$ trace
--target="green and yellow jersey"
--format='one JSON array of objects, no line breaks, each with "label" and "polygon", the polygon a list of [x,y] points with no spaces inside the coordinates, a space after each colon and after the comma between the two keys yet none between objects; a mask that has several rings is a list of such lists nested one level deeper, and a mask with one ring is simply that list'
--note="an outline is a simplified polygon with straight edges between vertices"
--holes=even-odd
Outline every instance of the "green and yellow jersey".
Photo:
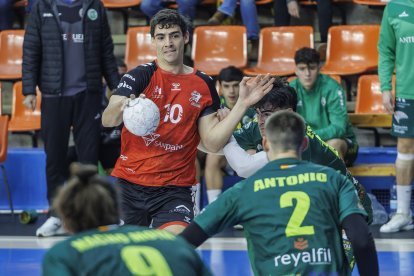
[{"label": "green and yellow jersey", "polygon": [[147,228],[134,226],[124,226],[106,231],[96,229],[80,233],[61,242],[51,248],[46,254],[43,261],[43,275],[152,275],[156,276],[177,275],[212,275],[209,271],[194,248],[181,238],[162,230],[151,230]]},{"label": "green and yellow jersey", "polygon": [[384,10],[381,25],[378,47],[379,57],[378,72],[381,83],[381,91],[392,91],[392,76],[395,67],[396,73],[396,96],[401,98],[414,100],[414,95],[412,87],[414,76],[414,70],[412,70],[412,57],[414,54],[414,2],[411,0],[393,0],[388,3]]},{"label": "green and yellow jersey", "polygon": [[[302,154],[301,159],[317,164],[331,167],[347,177],[354,185],[360,201],[368,215],[368,223],[372,223],[372,209],[371,202],[365,191],[364,187],[353,177],[347,169],[345,163],[339,156],[336,150],[327,144],[317,135],[313,131],[311,127],[307,124],[306,131],[306,136],[308,141],[307,145]],[[257,153],[263,150],[262,145],[262,138],[257,120],[254,121],[246,125],[242,128],[234,132],[233,135],[242,149],[246,150],[254,149]]]},{"label": "green and yellow jersey", "polygon": [[[237,130],[248,124],[253,121],[256,117],[256,112],[254,108],[248,108],[246,112],[241,119],[235,129]],[[229,108],[225,100],[224,96],[220,96],[220,107],[222,108],[227,107],[225,108],[232,109],[230,108]]]},{"label": "green and yellow jersey", "polygon": [[350,275],[351,269],[347,261],[342,243],[341,223],[348,215],[356,213],[366,215],[362,207],[358,207],[358,202],[353,185],[347,178],[330,168],[295,159],[281,159],[270,162],[250,177],[238,183],[226,191],[215,201],[206,207],[204,211],[193,220],[210,236],[230,226],[237,224],[243,225],[248,245],[249,256],[255,275],[321,275],[318,273],[330,273],[328,275]]}]

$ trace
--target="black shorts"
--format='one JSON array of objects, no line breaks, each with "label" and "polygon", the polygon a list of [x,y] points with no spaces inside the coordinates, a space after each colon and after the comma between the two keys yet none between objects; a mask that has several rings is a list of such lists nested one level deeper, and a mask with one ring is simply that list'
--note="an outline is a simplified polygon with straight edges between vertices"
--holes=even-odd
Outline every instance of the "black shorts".
[{"label": "black shorts", "polygon": [[170,225],[181,225],[185,226],[189,224],[194,217],[195,213],[195,186],[191,187],[166,186],[162,187],[151,187],[134,184],[122,179],[117,179],[117,183],[121,190],[121,199],[122,217],[125,223],[133,225],[148,226],[152,228],[164,228]]}]

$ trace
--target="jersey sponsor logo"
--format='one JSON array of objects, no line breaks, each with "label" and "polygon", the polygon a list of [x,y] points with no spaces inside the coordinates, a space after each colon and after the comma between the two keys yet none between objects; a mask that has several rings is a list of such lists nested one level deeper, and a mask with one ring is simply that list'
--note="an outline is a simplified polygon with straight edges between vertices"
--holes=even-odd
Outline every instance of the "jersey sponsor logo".
[{"label": "jersey sponsor logo", "polygon": [[181,87],[180,83],[172,83],[171,93],[172,92],[179,92],[181,91]]},{"label": "jersey sponsor logo", "polygon": [[321,97],[321,105],[324,107],[326,105],[326,101],[325,97]]},{"label": "jersey sponsor logo", "polygon": [[143,141],[144,139],[145,144],[147,147],[157,139],[160,137],[160,134],[152,133],[146,136],[142,136]]},{"label": "jersey sponsor logo", "polygon": [[200,101],[202,97],[202,95],[197,91],[193,91],[191,94],[191,98],[189,100],[193,106],[200,108],[199,100]]},{"label": "jersey sponsor logo", "polygon": [[51,13],[44,13],[43,12],[42,17],[46,18],[47,17],[53,17],[53,14]]},{"label": "jersey sponsor logo", "polygon": [[300,264],[306,263],[312,265],[328,265],[332,263],[331,252],[330,248],[312,248],[311,250],[302,252],[294,253],[279,255],[274,258],[275,266],[278,267],[282,265],[292,265],[296,267]]},{"label": "jersey sponsor logo", "polygon": [[68,41],[70,39],[71,42],[76,43],[83,43],[84,41],[84,35],[82,34],[74,34],[68,33],[70,34],[62,34],[62,37],[63,41]]},{"label": "jersey sponsor logo", "polygon": [[400,37],[399,40],[400,43],[414,43],[414,36],[409,36],[405,37]]},{"label": "jersey sponsor logo", "polygon": [[123,77],[131,79],[133,81],[137,80],[132,76],[129,74],[124,74],[124,76]]},{"label": "jersey sponsor logo", "polygon": [[408,119],[408,115],[404,112],[400,111],[396,111],[395,113],[394,111],[394,117],[398,124],[399,122],[400,124],[400,120],[407,119]]},{"label": "jersey sponsor logo", "polygon": [[158,147],[164,148],[165,151],[170,151],[168,152],[177,151],[183,148],[185,146],[176,144],[174,145],[158,141],[157,141],[153,144]]},{"label": "jersey sponsor logo", "polygon": [[121,83],[120,82],[117,88],[122,88],[120,87],[125,88],[132,91],[132,87],[129,85],[124,81]]},{"label": "jersey sponsor logo", "polygon": [[402,13],[397,16],[400,18],[405,17],[409,17],[409,14],[405,11],[402,12]]},{"label": "jersey sponsor logo", "polygon": [[158,86],[156,86],[153,91],[152,94],[152,98],[157,99],[158,99],[162,98],[163,94],[162,96],[162,88]]},{"label": "jersey sponsor logo", "polygon": [[308,173],[303,173],[296,175],[292,175],[284,177],[274,177],[259,179],[254,180],[254,192],[256,192],[270,188],[282,187],[287,186],[294,186],[299,184],[303,184],[309,182],[315,182],[315,181],[324,183],[327,182],[327,174],[323,173],[307,172]]}]

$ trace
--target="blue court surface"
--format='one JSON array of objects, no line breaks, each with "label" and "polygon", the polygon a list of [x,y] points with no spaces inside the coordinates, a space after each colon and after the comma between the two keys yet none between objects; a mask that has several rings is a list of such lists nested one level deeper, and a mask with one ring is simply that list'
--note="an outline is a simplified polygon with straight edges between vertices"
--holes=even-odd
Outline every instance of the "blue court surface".
[{"label": "blue court surface", "polygon": [[[9,276],[28,275],[32,276],[41,275],[41,263],[43,256],[49,247],[64,238],[47,238],[39,239],[34,237],[2,236],[0,239],[0,276]],[[253,275],[250,266],[246,249],[246,244],[243,238],[212,238],[201,246],[200,253],[204,261],[211,269],[214,275],[220,276],[229,275],[248,276]],[[376,239],[380,266],[381,275],[414,275],[414,240],[408,239]],[[359,275],[356,269],[352,275]]]}]

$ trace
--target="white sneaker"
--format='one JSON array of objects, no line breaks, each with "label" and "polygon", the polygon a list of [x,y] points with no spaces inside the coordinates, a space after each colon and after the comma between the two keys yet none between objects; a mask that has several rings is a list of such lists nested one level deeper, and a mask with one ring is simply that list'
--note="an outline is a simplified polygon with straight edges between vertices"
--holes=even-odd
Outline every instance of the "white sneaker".
[{"label": "white sneaker", "polygon": [[48,237],[62,234],[66,233],[66,232],[63,227],[61,220],[59,218],[51,216],[44,223],[41,227],[37,229],[36,234],[36,236],[41,237]]},{"label": "white sneaker", "polygon": [[414,226],[412,220],[412,216],[411,211],[409,214],[399,213],[397,213],[392,217],[390,221],[382,226],[381,225],[380,232],[383,233],[392,233],[400,231],[404,231],[414,229]]}]

